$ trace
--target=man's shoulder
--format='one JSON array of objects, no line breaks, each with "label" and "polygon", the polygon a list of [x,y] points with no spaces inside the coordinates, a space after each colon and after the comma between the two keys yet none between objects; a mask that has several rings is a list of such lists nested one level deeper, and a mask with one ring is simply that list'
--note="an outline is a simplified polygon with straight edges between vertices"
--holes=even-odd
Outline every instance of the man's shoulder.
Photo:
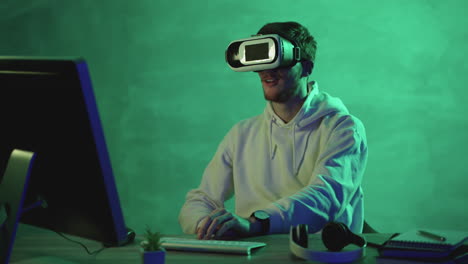
[{"label": "man's shoulder", "polygon": [[[362,125],[362,121],[358,117],[351,113],[344,103],[339,97],[333,96],[326,92],[320,91],[317,95],[314,103],[320,105],[324,105],[325,107],[321,109],[322,113],[321,121],[329,124],[336,125],[344,123],[350,125]],[[313,110],[311,115],[314,115]]]},{"label": "man's shoulder", "polygon": [[322,122],[322,124],[324,124],[333,128],[336,127],[363,127],[363,123],[359,118],[352,114],[348,112],[340,111],[336,112],[334,112],[327,115],[323,117]]},{"label": "man's shoulder", "polygon": [[323,121],[323,125],[328,128],[326,128],[331,134],[344,135],[358,135],[365,138],[366,130],[364,125],[362,121],[357,117],[349,113],[345,112],[337,112],[332,114],[327,118]]}]

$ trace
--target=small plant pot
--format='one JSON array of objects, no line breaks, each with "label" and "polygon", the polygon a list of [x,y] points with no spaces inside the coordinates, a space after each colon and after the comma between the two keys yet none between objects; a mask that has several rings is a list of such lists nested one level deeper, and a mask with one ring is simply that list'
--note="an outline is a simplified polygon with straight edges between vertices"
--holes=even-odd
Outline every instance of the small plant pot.
[{"label": "small plant pot", "polygon": [[143,251],[142,254],[142,263],[145,264],[164,264],[165,262],[165,258],[166,252],[163,248],[162,250],[156,251]]}]

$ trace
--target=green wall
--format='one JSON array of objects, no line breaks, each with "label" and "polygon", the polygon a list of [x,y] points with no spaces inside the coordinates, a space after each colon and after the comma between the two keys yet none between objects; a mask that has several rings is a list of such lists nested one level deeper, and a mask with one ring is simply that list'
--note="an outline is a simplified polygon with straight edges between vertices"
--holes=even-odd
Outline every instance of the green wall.
[{"label": "green wall", "polygon": [[468,172],[467,165],[468,129],[466,84],[468,80],[467,45],[468,35],[466,10],[468,6],[466,1],[415,0],[371,1],[329,1],[303,0],[289,1],[225,1],[174,1],[162,0],[64,1],[2,0],[0,4],[0,55],[81,56],[88,61],[127,225],[140,232],[148,224],[167,233],[181,233],[177,217],[187,191],[197,186],[204,169],[226,132],[238,121],[262,112],[265,104],[257,74],[232,72],[224,62],[224,49],[231,40],[251,36],[266,22],[294,20],[306,25],[318,41],[317,59],[313,79],[317,80],[321,89],[343,99],[351,111],[363,121],[367,130],[370,153],[364,184],[366,195],[366,219],[381,232],[397,232],[408,228],[425,226],[468,229]]}]

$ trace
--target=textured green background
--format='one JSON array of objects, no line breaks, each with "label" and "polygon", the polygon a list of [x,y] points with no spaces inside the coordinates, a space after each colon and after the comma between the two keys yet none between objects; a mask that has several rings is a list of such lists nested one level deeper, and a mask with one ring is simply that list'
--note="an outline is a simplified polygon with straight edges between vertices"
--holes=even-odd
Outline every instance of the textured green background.
[{"label": "textured green background", "polygon": [[467,112],[468,51],[467,2],[431,0],[355,1],[253,1],[249,0],[227,1],[110,0],[106,1],[85,0],[79,1],[1,0],[0,5],[0,55],[81,56],[88,61],[127,224],[139,232],[148,224],[167,233],[181,233],[177,217],[187,191],[197,186],[204,169],[226,132],[238,121],[262,112],[265,104],[257,74],[232,72],[224,62],[224,49],[231,40],[247,37],[267,22],[295,20],[307,26],[318,41],[316,68],[313,74],[321,89],[341,98],[355,115],[362,119],[367,129],[370,154],[364,181],[366,210],[366,219],[381,232],[395,232],[419,226],[468,229],[468,225]]}]

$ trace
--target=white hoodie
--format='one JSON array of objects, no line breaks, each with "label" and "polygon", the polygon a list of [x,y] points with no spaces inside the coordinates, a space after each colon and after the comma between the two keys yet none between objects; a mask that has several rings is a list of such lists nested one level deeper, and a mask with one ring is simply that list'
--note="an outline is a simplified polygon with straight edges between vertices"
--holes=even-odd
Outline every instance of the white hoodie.
[{"label": "white hoodie", "polygon": [[220,144],[215,155],[205,170],[199,187],[188,192],[179,216],[179,221],[184,232],[193,235],[200,220],[213,210],[224,206],[224,202],[235,194],[235,214],[247,219],[256,209],[266,211],[270,216],[270,233],[288,233],[291,225],[308,224],[309,232],[314,233],[320,231],[327,222],[332,221],[344,222],[353,232],[362,232],[364,216],[363,207],[363,195],[361,184],[367,161],[367,146],[364,126],[360,120],[350,114],[340,99],[319,91],[317,82],[310,82],[313,88],[300,110],[290,122],[284,123],[274,112],[269,101],[263,114],[241,121],[231,129]]}]

